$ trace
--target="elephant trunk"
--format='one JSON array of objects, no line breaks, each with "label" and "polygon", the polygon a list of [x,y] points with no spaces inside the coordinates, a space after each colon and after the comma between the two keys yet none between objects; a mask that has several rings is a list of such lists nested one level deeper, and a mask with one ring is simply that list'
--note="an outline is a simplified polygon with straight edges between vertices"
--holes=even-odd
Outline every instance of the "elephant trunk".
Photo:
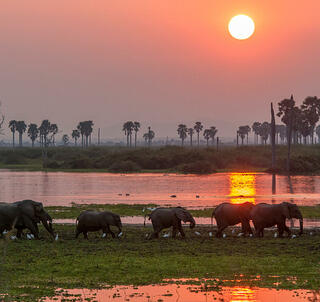
[{"label": "elephant trunk", "polygon": [[190,229],[193,229],[194,228],[196,224],[194,219],[193,218],[190,222]]},{"label": "elephant trunk", "polygon": [[52,224],[52,219],[49,215],[48,213],[46,217],[42,217],[41,220],[41,221],[43,225],[46,229],[52,236],[53,238],[54,236],[55,238],[53,229]]},{"label": "elephant trunk", "polygon": [[213,218],[215,213],[215,209],[214,209],[211,216],[211,228],[213,225]]}]

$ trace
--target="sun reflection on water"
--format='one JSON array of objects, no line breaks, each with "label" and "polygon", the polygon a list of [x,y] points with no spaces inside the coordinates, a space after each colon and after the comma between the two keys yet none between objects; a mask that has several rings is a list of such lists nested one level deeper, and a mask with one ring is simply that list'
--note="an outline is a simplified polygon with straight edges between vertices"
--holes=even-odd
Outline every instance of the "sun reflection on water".
[{"label": "sun reflection on water", "polygon": [[230,202],[236,204],[247,202],[251,202],[251,203],[255,204],[256,184],[256,176],[255,174],[245,173],[231,173],[229,177],[230,191]]},{"label": "sun reflection on water", "polygon": [[257,301],[256,296],[255,290],[248,288],[241,287],[237,287],[231,290],[231,297],[230,302],[250,302]]}]

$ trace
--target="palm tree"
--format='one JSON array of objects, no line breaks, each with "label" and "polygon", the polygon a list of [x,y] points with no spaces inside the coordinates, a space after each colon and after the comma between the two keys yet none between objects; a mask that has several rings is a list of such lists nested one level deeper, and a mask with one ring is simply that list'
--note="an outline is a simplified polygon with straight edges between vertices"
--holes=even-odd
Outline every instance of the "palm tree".
[{"label": "palm tree", "polygon": [[203,126],[201,122],[196,122],[194,128],[197,133],[197,144],[199,148],[199,145],[200,141],[199,137],[201,130],[202,132]]},{"label": "palm tree", "polygon": [[146,143],[148,143],[149,148],[150,146],[152,141],[155,136],[155,132],[152,130],[151,129],[150,125],[148,128],[148,132],[143,135],[143,139],[144,138]]},{"label": "palm tree", "polygon": [[16,130],[17,122],[16,120],[11,120],[9,123],[9,127],[12,133],[12,145],[14,149],[15,146],[15,132],[17,129]]},{"label": "palm tree", "polygon": [[313,145],[314,139],[314,130],[316,125],[319,120],[320,114],[320,99],[315,96],[313,97],[308,97],[306,98],[301,106],[301,109],[303,112],[310,125],[311,129],[310,128],[311,141]]},{"label": "palm tree", "polygon": [[50,127],[50,131],[52,134],[52,145],[55,145],[55,136],[58,132],[58,128],[57,124],[51,124]]},{"label": "palm tree", "polygon": [[210,137],[212,140],[212,145],[214,145],[215,134],[216,135],[218,131],[216,128],[217,127],[212,126],[211,128],[210,126]]},{"label": "palm tree", "polygon": [[22,147],[22,137],[24,132],[26,131],[27,127],[26,123],[23,121],[17,121],[16,125],[16,129],[19,134],[19,147]]},{"label": "palm tree", "polygon": [[247,145],[248,143],[248,135],[251,130],[251,128],[247,125],[245,126],[240,126],[238,130],[238,134],[240,137],[242,142],[242,146],[243,144],[244,138],[247,137]]},{"label": "palm tree", "polygon": [[261,139],[264,143],[266,146],[266,143],[270,134],[271,130],[271,128],[270,123],[266,122],[263,122],[260,129],[260,133]]},{"label": "palm tree", "polygon": [[317,136],[318,136],[318,144],[320,144],[320,125],[317,126],[315,131]]},{"label": "palm tree", "polygon": [[211,137],[211,130],[209,129],[205,129],[203,133],[203,135],[207,142],[207,148],[209,144],[209,140]]},{"label": "palm tree", "polygon": [[45,149],[47,147],[49,142],[48,141],[48,136],[50,132],[51,126],[51,122],[50,124],[49,120],[43,120],[39,128],[40,136],[40,143],[43,148],[44,145]]},{"label": "palm tree", "polygon": [[183,124],[179,124],[178,127],[177,131],[179,136],[181,139],[181,143],[182,147],[184,145],[184,141],[187,136],[187,132],[188,132],[187,126]]},{"label": "palm tree", "polygon": [[255,122],[252,124],[252,128],[251,126],[253,133],[254,131],[254,141],[256,145],[258,142],[258,138],[261,124],[260,122]]},{"label": "palm tree", "polygon": [[38,136],[39,132],[38,126],[35,124],[34,123],[31,123],[28,125],[28,129],[27,133],[32,142],[32,147],[34,147],[34,143]]},{"label": "palm tree", "polygon": [[135,121],[133,124],[133,129],[135,132],[135,147],[136,149],[137,141],[137,132],[139,131],[140,127],[141,126],[139,122]]},{"label": "palm tree", "polygon": [[77,140],[80,136],[80,131],[77,129],[76,129],[72,131],[72,138],[73,138],[75,142],[75,146],[77,146]]},{"label": "palm tree", "polygon": [[128,121],[123,124],[123,130],[127,138],[127,147],[131,147],[132,143],[132,132],[134,128],[134,123],[132,121]]},{"label": "palm tree", "polygon": [[64,134],[62,138],[62,143],[63,141],[64,146],[67,146],[69,142],[69,136],[66,134]]},{"label": "palm tree", "polygon": [[188,127],[187,132],[190,137],[190,146],[194,145],[193,144],[193,139],[194,129],[193,128],[189,128]]},{"label": "palm tree", "polygon": [[81,143],[83,149],[84,147],[84,143],[85,127],[85,122],[79,122],[77,128],[77,129],[80,133],[81,137]]},{"label": "palm tree", "polygon": [[93,125],[94,125],[93,121],[89,120],[90,121],[85,121],[84,124],[85,131],[84,133],[86,140],[86,147],[88,147],[89,143],[91,146],[91,137],[93,130]]},{"label": "palm tree", "polygon": [[283,144],[286,138],[287,134],[287,129],[285,125],[279,125],[279,134],[282,145]]}]

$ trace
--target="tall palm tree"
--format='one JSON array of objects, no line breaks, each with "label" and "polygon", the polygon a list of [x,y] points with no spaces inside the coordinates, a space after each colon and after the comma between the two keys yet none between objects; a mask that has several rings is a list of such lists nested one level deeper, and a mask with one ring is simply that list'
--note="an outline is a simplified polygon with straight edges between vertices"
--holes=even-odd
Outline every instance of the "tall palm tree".
[{"label": "tall palm tree", "polygon": [[240,126],[238,130],[238,134],[240,137],[242,142],[242,146],[243,144],[244,138],[247,137],[247,145],[248,143],[248,135],[251,130],[251,128],[247,125],[245,126]]},{"label": "tall palm tree", "polygon": [[85,131],[84,133],[86,140],[86,146],[87,148],[90,143],[91,145],[91,137],[93,130],[93,125],[94,125],[93,121],[89,120],[90,121],[85,121],[84,124]]},{"label": "tall palm tree", "polygon": [[38,136],[39,132],[38,126],[35,124],[34,123],[31,123],[28,125],[28,129],[27,133],[32,142],[32,147],[34,147],[34,143]]},{"label": "tall palm tree", "polygon": [[212,145],[214,145],[215,135],[217,134],[218,130],[217,131],[216,127],[212,126],[211,128],[210,126],[210,137],[212,140]]},{"label": "tall palm tree", "polygon": [[193,139],[194,129],[192,128],[188,128],[187,132],[190,138],[190,146],[194,145],[193,144]]},{"label": "tall palm tree", "polygon": [[84,143],[85,127],[85,122],[79,122],[77,128],[79,130],[81,137],[81,145],[83,149],[84,147]]},{"label": "tall palm tree", "polygon": [[318,144],[320,144],[320,125],[317,126],[315,131],[317,136],[318,136]]},{"label": "tall palm tree", "polygon": [[181,144],[182,146],[184,145],[184,141],[187,136],[187,132],[188,132],[187,126],[183,124],[179,124],[178,127],[177,131],[179,136],[181,140]]},{"label": "tall palm tree", "polygon": [[199,138],[201,130],[202,132],[203,126],[201,122],[196,122],[194,128],[197,133],[197,144],[199,148],[200,139]]},{"label": "tall palm tree", "polygon": [[271,130],[271,128],[270,123],[266,122],[264,122],[261,124],[260,133],[261,139],[264,143],[266,146],[266,143],[269,137]]},{"label": "tall palm tree", "polygon": [[72,138],[73,138],[75,142],[75,146],[77,146],[77,141],[80,136],[80,131],[77,129],[76,129],[72,131]]},{"label": "tall palm tree", "polygon": [[15,120],[11,120],[9,123],[9,127],[12,133],[12,145],[14,149],[15,146],[15,133],[17,129],[16,130],[17,125],[17,121]]},{"label": "tall palm tree", "polygon": [[252,128],[251,126],[253,133],[254,131],[254,141],[256,145],[258,142],[258,138],[261,124],[260,122],[255,122],[252,124]]},{"label": "tall palm tree", "polygon": [[123,124],[123,129],[122,129],[124,132],[127,138],[127,147],[131,147],[132,143],[132,132],[134,128],[134,123],[132,121],[128,121]]},{"label": "tall palm tree", "polygon": [[26,131],[27,127],[26,123],[23,121],[17,121],[16,125],[16,129],[19,134],[19,147],[22,147],[22,137],[24,132]]},{"label": "tall palm tree", "polygon": [[209,129],[205,129],[203,133],[203,135],[207,142],[207,148],[209,144],[209,140],[211,137],[211,130]]},{"label": "tall palm tree", "polygon": [[43,148],[44,145],[45,149],[47,147],[49,142],[48,140],[48,136],[50,132],[51,126],[51,124],[49,120],[43,120],[39,128],[40,138],[40,143]]},{"label": "tall palm tree", "polygon": [[50,131],[52,135],[52,145],[55,145],[55,136],[58,132],[58,128],[57,124],[51,124],[50,127]]},{"label": "tall palm tree", "polygon": [[143,133],[143,138],[144,138],[146,143],[148,143],[149,148],[150,146],[152,141],[155,136],[155,132],[152,130],[151,129],[150,125],[148,128],[148,133],[147,131],[144,135]]},{"label": "tall palm tree", "polygon": [[135,133],[135,147],[136,149],[137,141],[137,134],[139,130],[141,125],[140,124],[139,122],[135,121],[133,124],[133,129]]},{"label": "tall palm tree", "polygon": [[315,96],[313,97],[308,97],[304,100],[302,106],[301,104],[301,109],[303,112],[310,125],[311,129],[310,128],[311,141],[313,145],[314,137],[314,130],[316,125],[319,120],[320,116],[320,99]]}]

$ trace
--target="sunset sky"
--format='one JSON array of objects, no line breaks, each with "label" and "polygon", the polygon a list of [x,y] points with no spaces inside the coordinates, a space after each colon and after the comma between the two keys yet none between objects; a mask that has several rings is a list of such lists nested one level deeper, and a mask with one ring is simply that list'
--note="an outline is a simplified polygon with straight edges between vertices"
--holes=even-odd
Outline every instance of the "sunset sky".
[{"label": "sunset sky", "polygon": [[[203,121],[207,126],[216,125],[221,137],[233,136],[237,126],[255,121],[269,120],[269,103],[278,101],[293,94],[299,103],[308,95],[320,95],[320,20],[319,16],[320,4],[318,0],[301,1],[283,0],[254,1],[228,0],[187,0],[183,1],[163,0],[67,0],[2,0],[0,12],[0,95],[7,120],[14,119],[37,123],[46,118],[59,125],[63,133],[70,133],[80,120],[93,119],[96,127],[102,127],[104,138],[122,137],[121,126],[125,120],[137,120],[142,122],[142,132],[150,124],[158,136],[176,137],[176,124],[185,122],[189,127],[197,120]],[[255,21],[256,31],[250,39],[241,41],[232,38],[228,32],[228,22],[236,14],[247,14]]]}]

